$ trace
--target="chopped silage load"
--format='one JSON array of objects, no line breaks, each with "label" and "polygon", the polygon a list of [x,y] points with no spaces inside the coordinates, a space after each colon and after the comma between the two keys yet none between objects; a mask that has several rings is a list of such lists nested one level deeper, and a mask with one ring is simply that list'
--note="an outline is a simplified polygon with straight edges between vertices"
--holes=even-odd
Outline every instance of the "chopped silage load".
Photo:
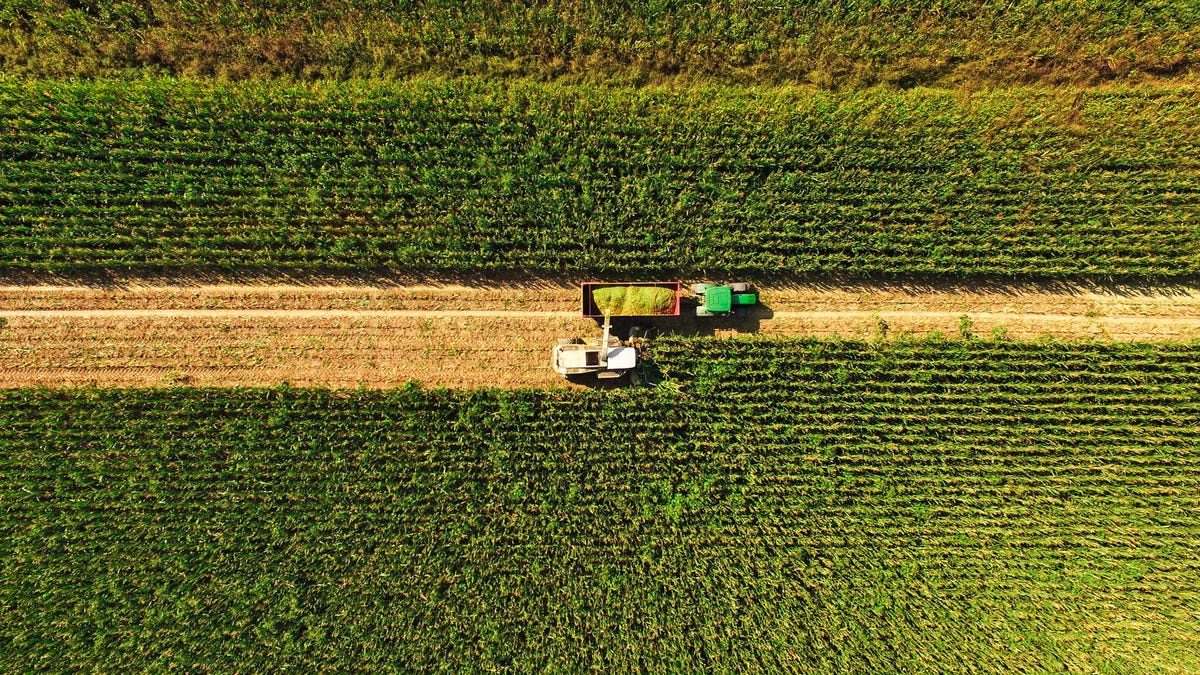
[{"label": "chopped silage load", "polygon": [[673,315],[676,303],[675,292],[669,288],[649,286],[613,286],[593,289],[593,299],[601,314],[607,311],[613,316],[652,315]]}]

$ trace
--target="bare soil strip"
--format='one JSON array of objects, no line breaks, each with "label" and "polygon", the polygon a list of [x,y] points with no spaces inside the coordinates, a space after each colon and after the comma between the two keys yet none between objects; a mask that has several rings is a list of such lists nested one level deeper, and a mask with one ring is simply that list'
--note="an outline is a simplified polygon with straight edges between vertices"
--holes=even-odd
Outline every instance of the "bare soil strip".
[{"label": "bare soil strip", "polygon": [[[599,331],[595,322],[577,317],[578,285],[543,283],[492,286],[423,284],[366,286],[236,285],[158,286],[133,284],[117,288],[41,285],[0,287],[0,386],[265,386],[392,387],[414,380],[431,387],[570,387],[549,368],[549,352],[557,337],[588,336]],[[965,332],[983,338],[1144,341],[1200,341],[1200,289],[1182,287],[1125,289],[1067,286],[1042,287],[906,288],[893,285],[845,284],[834,287],[813,284],[761,289],[763,309],[743,319],[659,321],[660,328],[686,334],[848,337],[878,339],[939,333],[953,339]]]}]

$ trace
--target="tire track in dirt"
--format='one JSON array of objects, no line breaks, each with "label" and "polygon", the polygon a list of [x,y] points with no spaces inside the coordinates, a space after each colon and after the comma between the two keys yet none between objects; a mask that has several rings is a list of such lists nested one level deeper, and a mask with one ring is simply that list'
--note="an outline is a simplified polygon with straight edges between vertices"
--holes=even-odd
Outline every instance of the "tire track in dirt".
[{"label": "tire track in dirt", "polygon": [[[285,381],[297,386],[392,387],[414,380],[432,387],[570,387],[549,368],[549,352],[557,337],[593,335],[598,324],[577,315],[577,284],[544,284],[335,286],[267,285],[160,286],[131,284],[102,288],[47,284],[0,286],[0,386],[273,386]],[[917,288],[863,283],[835,285],[793,285],[760,289],[765,308],[742,320],[681,318],[658,323],[675,332],[733,338],[746,335],[887,338],[938,333],[954,339],[965,331],[983,339],[1028,339],[1168,341],[1200,341],[1200,290],[1186,287],[1123,289],[1054,286]]]}]

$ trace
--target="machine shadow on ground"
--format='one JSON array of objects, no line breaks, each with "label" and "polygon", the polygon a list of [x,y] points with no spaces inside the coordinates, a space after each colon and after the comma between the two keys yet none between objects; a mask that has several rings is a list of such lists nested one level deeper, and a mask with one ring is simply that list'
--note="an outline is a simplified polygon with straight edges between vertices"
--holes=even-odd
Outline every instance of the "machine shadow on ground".
[{"label": "machine shadow on ground", "polygon": [[[744,312],[725,316],[696,316],[696,305],[685,301],[678,316],[644,317],[612,317],[611,322],[611,331],[623,340],[628,339],[635,329],[652,339],[666,335],[675,335],[685,337],[710,337],[719,333],[756,334],[760,332],[762,321],[772,319],[775,313],[769,306],[761,304],[745,308]],[[603,319],[596,319],[597,326],[603,326]]]},{"label": "machine shadow on ground", "polygon": [[[635,335],[646,338],[651,342],[664,336],[699,337],[711,337],[720,334],[752,335],[760,333],[762,321],[773,319],[774,311],[768,306],[761,304],[746,308],[741,312],[724,316],[696,316],[696,304],[689,299],[684,299],[679,316],[645,317],[615,317],[611,319],[611,333],[624,341]],[[608,390],[658,384],[662,376],[652,361],[645,360],[640,363],[636,376],[625,375],[618,378],[602,379],[589,375],[567,377],[570,383],[597,390]],[[596,319],[597,329],[601,329],[604,320]]]}]

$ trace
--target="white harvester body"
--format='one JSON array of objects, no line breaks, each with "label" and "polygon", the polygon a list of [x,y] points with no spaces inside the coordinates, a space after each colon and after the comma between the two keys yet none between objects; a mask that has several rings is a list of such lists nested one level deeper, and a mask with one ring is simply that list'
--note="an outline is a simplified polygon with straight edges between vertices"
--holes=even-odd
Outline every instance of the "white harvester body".
[{"label": "white harvester body", "polygon": [[609,318],[606,314],[603,334],[600,339],[581,340],[577,339],[561,339],[552,352],[552,364],[557,373],[565,377],[592,374],[601,379],[616,378],[632,371],[638,365],[638,351],[636,347],[623,344],[619,338],[611,335]]}]

